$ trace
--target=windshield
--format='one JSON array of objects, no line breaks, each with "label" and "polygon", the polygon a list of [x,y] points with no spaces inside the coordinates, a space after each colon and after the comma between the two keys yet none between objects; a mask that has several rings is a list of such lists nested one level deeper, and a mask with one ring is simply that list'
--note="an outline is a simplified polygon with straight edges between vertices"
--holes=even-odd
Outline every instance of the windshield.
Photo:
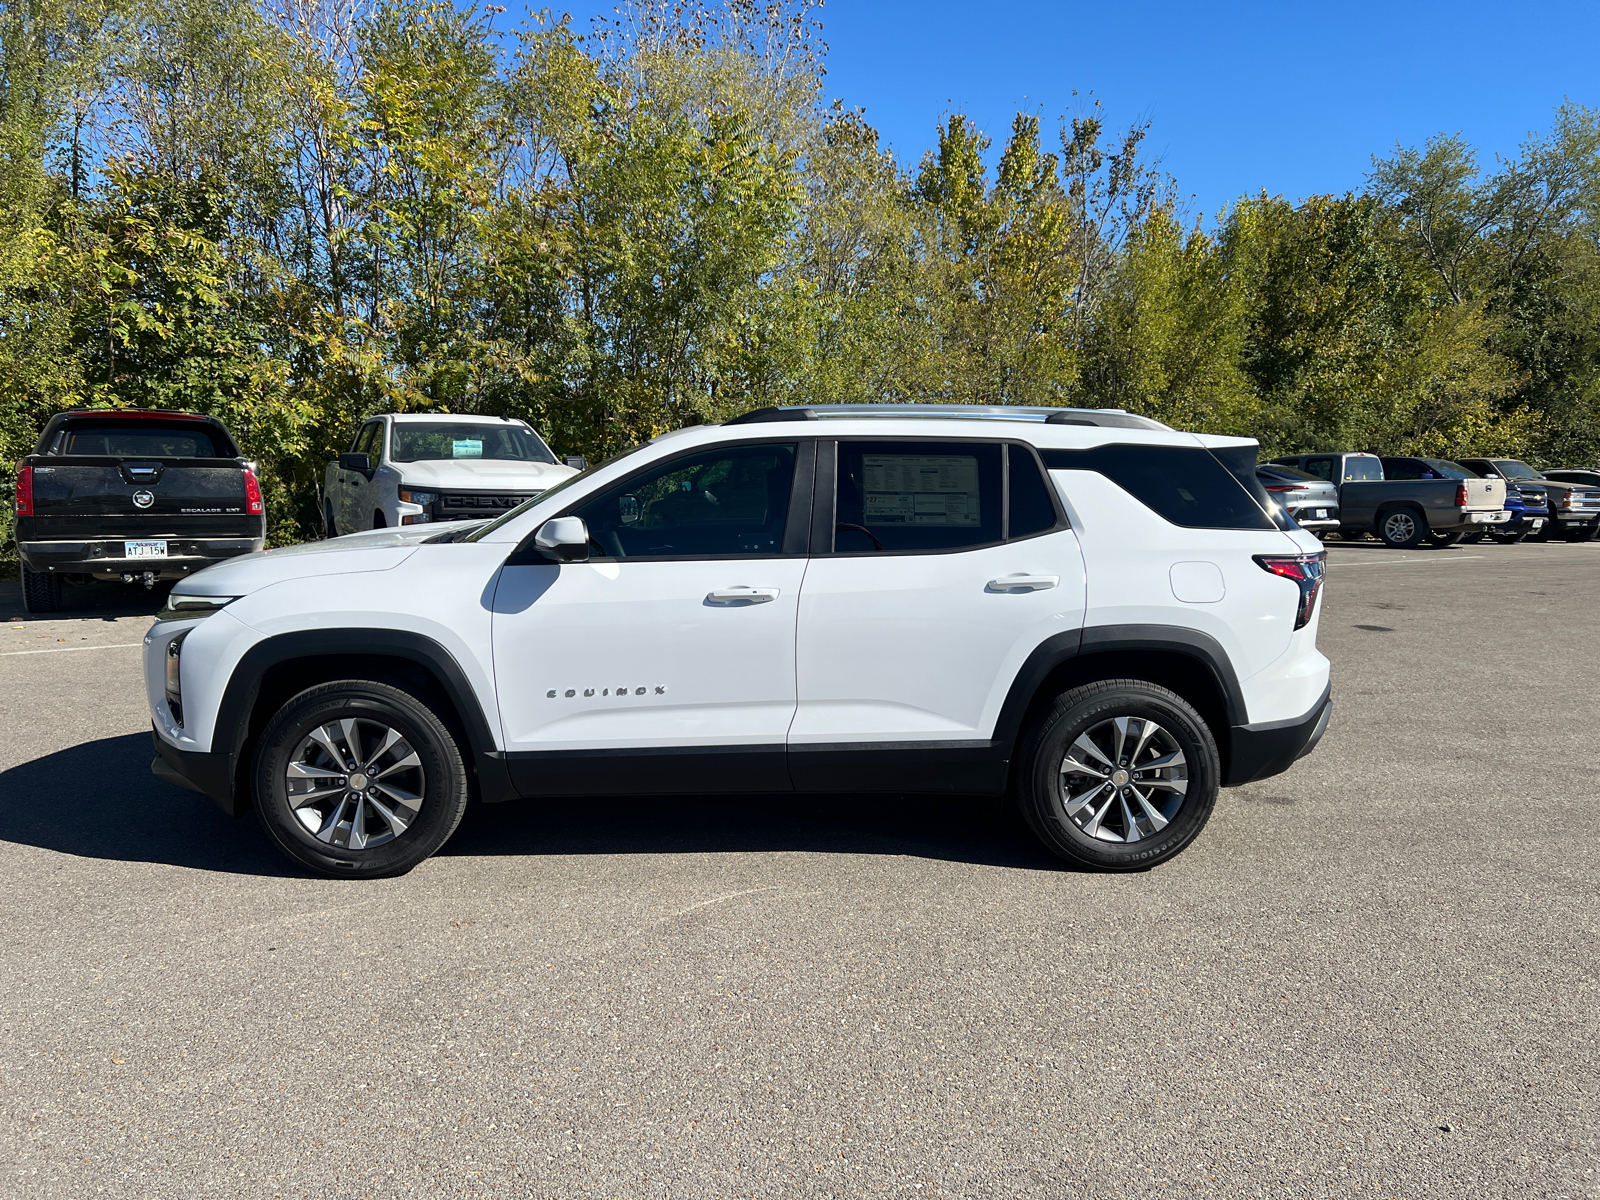
[{"label": "windshield", "polygon": [[1526,464],[1517,460],[1493,460],[1494,464],[1505,478],[1516,480],[1542,481],[1544,476]]},{"label": "windshield", "polygon": [[542,502],[555,494],[565,490],[583,480],[596,471],[649,446],[649,441],[629,448],[601,462],[592,465],[575,475],[532,497],[476,530],[457,540],[465,542],[476,542],[504,524],[525,512],[534,505]]},{"label": "windshield", "polygon": [[394,426],[391,461],[406,462],[468,459],[529,462],[553,464],[557,461],[552,452],[529,427],[516,423],[492,424],[476,422],[397,422]]},{"label": "windshield", "polygon": [[1422,459],[1424,463],[1437,474],[1446,479],[1465,480],[1479,478],[1476,474],[1452,462],[1435,459]]}]

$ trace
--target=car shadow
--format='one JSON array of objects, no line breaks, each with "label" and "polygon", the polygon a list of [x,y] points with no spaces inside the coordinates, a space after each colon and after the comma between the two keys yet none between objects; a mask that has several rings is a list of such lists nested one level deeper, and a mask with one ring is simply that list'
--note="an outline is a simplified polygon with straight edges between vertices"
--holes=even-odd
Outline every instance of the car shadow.
[{"label": "car shadow", "polygon": [[[1022,869],[1070,870],[1036,843],[1007,805],[998,799],[940,796],[724,796],[720,795],[536,800],[472,806],[442,856],[667,854],[793,851],[918,857]],[[203,795],[158,781],[149,771],[153,755],[149,734],[134,734],[82,743],[0,772],[0,840],[89,858],[154,863],[235,874],[280,877],[304,874],[271,846],[253,818],[234,820]]]},{"label": "car shadow", "polygon": [[170,581],[161,582],[151,589],[109,581],[96,581],[82,584],[68,583],[62,589],[62,608],[59,612],[35,614],[26,612],[23,604],[20,581],[16,579],[0,580],[0,615],[10,622],[94,618],[111,621],[120,617],[153,616],[160,610],[173,585]]},{"label": "car shadow", "polygon": [[0,771],[0,840],[89,858],[152,863],[239,874],[282,877],[300,873],[266,841],[254,819],[236,820],[226,815],[206,796],[156,780],[150,770],[153,753],[149,732],[90,741]]}]

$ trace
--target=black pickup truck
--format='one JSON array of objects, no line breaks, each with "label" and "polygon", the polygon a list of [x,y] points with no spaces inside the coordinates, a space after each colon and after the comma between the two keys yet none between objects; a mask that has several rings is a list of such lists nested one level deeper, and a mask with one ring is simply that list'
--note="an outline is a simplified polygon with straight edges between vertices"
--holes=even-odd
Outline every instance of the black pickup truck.
[{"label": "black pickup truck", "polygon": [[264,548],[265,521],[263,497],[255,472],[221,422],[203,415],[153,410],[82,410],[60,413],[48,422],[33,453],[18,464],[14,511],[25,607],[32,613],[60,610],[63,580],[117,580],[153,587],[157,580],[179,579],[217,561]]}]

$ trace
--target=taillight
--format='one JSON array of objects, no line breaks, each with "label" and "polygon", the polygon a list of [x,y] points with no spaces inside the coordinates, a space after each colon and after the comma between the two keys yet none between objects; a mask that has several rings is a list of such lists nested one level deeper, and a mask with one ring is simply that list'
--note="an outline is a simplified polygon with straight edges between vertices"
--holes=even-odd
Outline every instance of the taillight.
[{"label": "taillight", "polygon": [[1313,613],[1325,572],[1325,552],[1290,556],[1256,555],[1254,560],[1265,570],[1296,582],[1300,592],[1294,628],[1298,630],[1308,623]]},{"label": "taillight", "polygon": [[19,515],[33,515],[33,468],[29,466],[20,466],[17,474],[15,490],[15,513]]},{"label": "taillight", "polygon": [[258,479],[253,471],[247,468],[244,473],[247,507],[247,513],[252,514],[260,514],[264,512],[264,506],[262,494]]},{"label": "taillight", "polygon": [[1456,507],[1466,507],[1469,503],[1468,487],[1465,482],[1459,482],[1455,502]]},{"label": "taillight", "polygon": [[1286,484],[1278,485],[1265,485],[1265,490],[1270,493],[1277,493],[1303,490],[1302,485]]}]

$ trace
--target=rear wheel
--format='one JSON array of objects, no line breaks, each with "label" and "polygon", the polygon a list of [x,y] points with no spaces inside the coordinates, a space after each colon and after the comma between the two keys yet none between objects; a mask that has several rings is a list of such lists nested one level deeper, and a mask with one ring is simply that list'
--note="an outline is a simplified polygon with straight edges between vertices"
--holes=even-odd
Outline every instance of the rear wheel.
[{"label": "rear wheel", "polygon": [[1565,538],[1568,542],[1576,543],[1593,541],[1600,527],[1592,523],[1563,531]]},{"label": "rear wheel", "polygon": [[1426,535],[1429,544],[1437,548],[1447,548],[1455,545],[1463,540],[1464,535],[1459,532],[1430,532]]},{"label": "rear wheel", "polygon": [[1028,739],[1015,776],[1015,799],[1030,828],[1051,851],[1072,863],[1107,871],[1141,870],[1175,857],[1201,832],[1213,809],[1220,780],[1219,754],[1211,732],[1194,708],[1172,691],[1141,679],[1116,679],[1080,686],[1060,695]]},{"label": "rear wheel", "polygon": [[47,613],[60,611],[62,607],[62,581],[60,576],[49,573],[34,572],[25,564],[21,564],[21,578],[24,607],[29,613]]},{"label": "rear wheel", "polygon": [[1397,508],[1389,511],[1380,516],[1377,527],[1377,534],[1384,543],[1392,548],[1411,548],[1417,546],[1428,531],[1419,513],[1409,508]]},{"label": "rear wheel", "polygon": [[1462,544],[1479,544],[1483,542],[1488,535],[1487,531],[1483,529],[1478,529],[1461,534],[1459,539]]},{"label": "rear wheel", "polygon": [[343,680],[312,687],[289,700],[270,721],[259,742],[254,764],[254,797],[257,814],[268,835],[292,860],[328,876],[371,878],[404,873],[437,851],[457,828],[468,800],[467,771],[454,737],[432,709],[411,693],[374,680]]},{"label": "rear wheel", "polygon": [[1509,545],[1519,544],[1529,536],[1530,531],[1527,525],[1523,524],[1519,529],[1502,532],[1491,532],[1487,535],[1497,543]]}]

